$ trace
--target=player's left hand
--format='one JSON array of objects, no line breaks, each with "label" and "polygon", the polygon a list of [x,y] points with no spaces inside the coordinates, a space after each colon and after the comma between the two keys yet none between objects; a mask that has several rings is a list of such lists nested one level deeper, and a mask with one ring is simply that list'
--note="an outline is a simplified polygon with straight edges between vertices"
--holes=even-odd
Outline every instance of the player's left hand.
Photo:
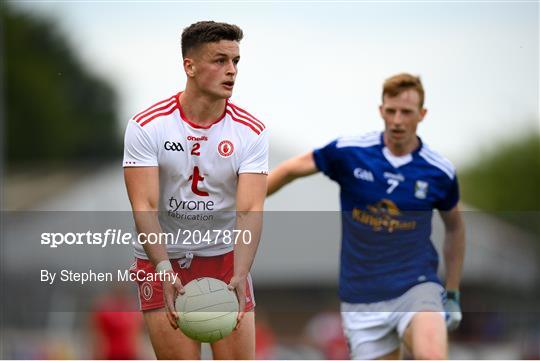
[{"label": "player's left hand", "polygon": [[228,286],[228,290],[235,290],[238,299],[239,305],[239,310],[237,318],[237,324],[235,328],[236,329],[239,327],[241,319],[242,319],[245,313],[246,297],[246,291],[245,289],[247,280],[247,276],[233,276]]},{"label": "player's left hand", "polygon": [[453,331],[457,329],[462,319],[462,315],[461,310],[459,296],[459,291],[453,291],[447,290],[444,304],[446,323],[448,331]]}]

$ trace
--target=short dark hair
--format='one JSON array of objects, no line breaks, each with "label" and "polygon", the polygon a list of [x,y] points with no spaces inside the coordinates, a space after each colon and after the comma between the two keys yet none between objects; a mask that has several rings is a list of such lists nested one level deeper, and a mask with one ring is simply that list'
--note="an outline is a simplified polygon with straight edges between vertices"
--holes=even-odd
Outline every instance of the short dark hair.
[{"label": "short dark hair", "polygon": [[211,21],[200,21],[189,26],[183,30],[181,38],[182,56],[186,57],[189,52],[194,49],[205,43],[218,42],[222,40],[241,41],[243,37],[243,31],[236,25]]},{"label": "short dark hair", "polygon": [[425,95],[423,86],[420,77],[416,76],[406,73],[402,73],[393,76],[385,80],[383,87],[382,98],[384,103],[384,96],[387,95],[391,97],[394,97],[399,95],[403,92],[410,89],[416,90],[418,92],[420,100],[419,103],[419,107],[423,109]]}]

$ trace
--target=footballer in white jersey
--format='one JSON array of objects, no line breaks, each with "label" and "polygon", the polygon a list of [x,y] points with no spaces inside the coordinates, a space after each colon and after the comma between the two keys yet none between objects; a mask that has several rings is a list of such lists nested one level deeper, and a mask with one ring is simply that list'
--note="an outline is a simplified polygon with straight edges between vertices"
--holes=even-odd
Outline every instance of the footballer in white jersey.
[{"label": "footballer in white jersey", "polygon": [[[268,143],[265,125],[245,110],[227,100],[225,110],[220,118],[211,125],[203,127],[188,121],[178,100],[181,92],[154,105],[130,119],[125,136],[124,167],[158,166],[160,171],[159,184],[160,189],[159,210],[160,222],[163,232],[171,234],[174,241],[166,246],[169,258],[182,258],[188,251],[197,256],[214,256],[233,251],[233,241],[223,239],[223,233],[217,230],[233,230],[236,218],[236,192],[238,175],[244,173],[268,174]],[[135,257],[147,259],[147,255],[141,245],[137,244],[135,248]],[[210,238],[202,239],[206,233]],[[193,236],[195,229],[200,232]]]},{"label": "footballer in white jersey", "polygon": [[240,57],[239,44],[244,34],[237,25],[202,20],[184,29],[181,39],[183,66],[187,79],[184,91],[170,96],[139,113],[129,120],[125,134],[124,176],[140,243],[135,250],[136,259],[131,271],[135,274],[156,276],[153,281],[137,279],[140,305],[153,349],[158,359],[197,359],[201,357],[201,346],[199,342],[187,337],[178,328],[178,317],[174,305],[175,298],[184,292],[184,286],[191,281],[203,277],[216,278],[228,284],[228,288],[236,292],[239,304],[237,327],[231,334],[211,344],[213,356],[217,359],[255,359],[255,324],[254,311],[255,303],[250,273],[262,231],[262,214],[267,186],[268,160],[268,138],[264,124],[251,114],[230,102],[237,74]]}]

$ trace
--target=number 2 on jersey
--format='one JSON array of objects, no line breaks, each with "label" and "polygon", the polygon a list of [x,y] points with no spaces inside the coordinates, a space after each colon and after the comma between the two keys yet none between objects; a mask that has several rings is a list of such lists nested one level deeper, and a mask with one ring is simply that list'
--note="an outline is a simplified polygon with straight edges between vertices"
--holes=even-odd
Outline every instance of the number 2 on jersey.
[{"label": "number 2 on jersey", "polygon": [[387,179],[388,184],[390,185],[386,192],[388,194],[392,193],[395,188],[399,185],[399,181],[395,179]]},{"label": "number 2 on jersey", "polygon": [[200,154],[199,150],[201,146],[200,143],[195,143],[194,142],[193,147],[191,151],[191,155],[200,156]]}]

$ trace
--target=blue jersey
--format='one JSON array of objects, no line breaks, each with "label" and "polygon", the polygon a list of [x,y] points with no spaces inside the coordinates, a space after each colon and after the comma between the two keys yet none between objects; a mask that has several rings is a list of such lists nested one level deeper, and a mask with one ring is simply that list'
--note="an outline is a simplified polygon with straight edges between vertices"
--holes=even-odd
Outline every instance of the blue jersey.
[{"label": "blue jersey", "polygon": [[459,189],[454,167],[450,162],[421,142],[417,150],[405,156],[396,157],[384,146],[383,133],[378,132],[356,137],[340,138],[313,152],[315,162],[319,170],[340,185],[340,200],[342,212],[342,238],[339,295],[342,301],[352,303],[371,303],[398,297],[416,284],[429,281],[440,282],[437,275],[438,256],[431,241],[432,217],[434,209],[449,210],[455,207],[459,199]]}]

